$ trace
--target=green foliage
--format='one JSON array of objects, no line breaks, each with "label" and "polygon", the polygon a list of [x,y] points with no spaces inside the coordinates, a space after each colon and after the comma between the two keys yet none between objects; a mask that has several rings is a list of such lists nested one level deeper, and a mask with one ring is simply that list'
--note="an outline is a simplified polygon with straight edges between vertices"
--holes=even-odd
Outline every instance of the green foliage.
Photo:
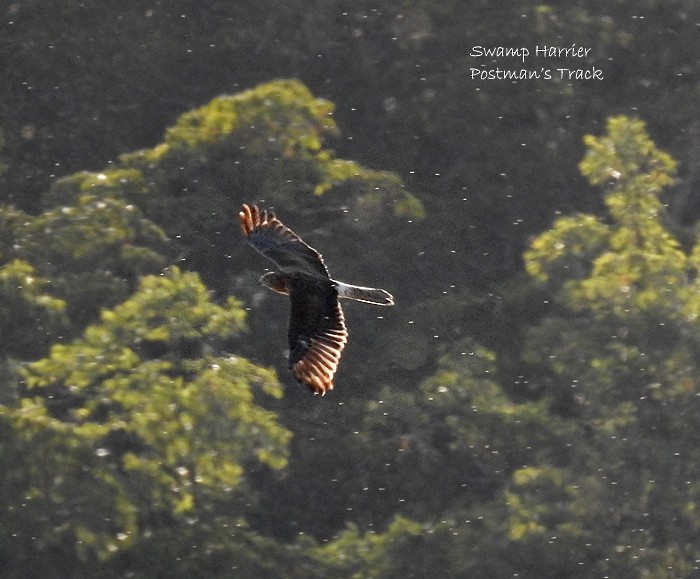
[{"label": "green foliage", "polygon": [[328,571],[331,566],[327,561],[314,557],[308,545],[302,542],[288,545],[255,534],[241,522],[230,524],[223,521],[216,525],[193,524],[173,529],[163,529],[160,533],[145,537],[129,548],[117,554],[109,565],[115,577],[131,576],[137,579],[150,579],[154,577],[170,577],[180,579],[200,578],[204,579],[233,577],[247,579],[286,577],[293,579],[322,579],[329,576]]},{"label": "green foliage", "polygon": [[608,123],[608,135],[598,138],[588,135],[585,140],[589,150],[581,164],[581,169],[593,185],[611,181],[604,197],[613,223],[605,226],[592,216],[582,215],[558,219],[553,230],[538,237],[525,255],[528,271],[538,278],[561,284],[560,278],[565,277],[565,290],[560,294],[569,307],[576,309],[584,308],[600,316],[611,314],[621,318],[628,314],[637,317],[642,310],[657,315],[663,302],[664,315],[672,315],[678,308],[675,292],[687,284],[688,260],[678,243],[664,226],[662,219],[662,204],[658,196],[663,187],[670,184],[675,162],[666,154],[657,150],[646,133],[643,122],[615,116]]},{"label": "green foliage", "polygon": [[58,572],[68,576],[75,576],[75,569],[98,564],[101,558],[122,547],[137,529],[137,514],[126,496],[117,472],[105,467],[104,460],[97,453],[91,437],[77,436],[73,426],[52,419],[42,405],[25,400],[19,407],[0,406],[0,451],[5,472],[0,490],[3,524],[0,530],[0,559],[7,577],[20,577],[30,569],[38,576],[50,576]]},{"label": "green foliage", "polygon": [[0,207],[0,219],[3,229],[0,245],[0,258],[5,262],[18,259],[30,263],[39,275],[49,280],[51,294],[65,301],[68,317],[78,330],[94,319],[100,308],[112,306],[122,300],[133,291],[140,276],[160,270],[164,264],[168,250],[167,241],[162,230],[149,221],[137,207],[109,197],[103,198],[87,192],[78,197],[75,204],[57,207],[36,216],[29,215],[10,207]]},{"label": "green foliage", "polygon": [[[17,407],[2,408],[11,439],[7,447],[12,456],[22,451],[22,443],[32,448],[22,471],[17,471],[9,492],[3,495],[9,511],[25,514],[21,527],[39,538],[38,549],[76,540],[76,557],[105,557],[127,546],[144,533],[156,533],[164,520],[175,526],[196,519],[202,524],[234,524],[240,514],[229,508],[224,515],[214,506],[220,501],[230,501],[244,490],[244,470],[257,463],[277,470],[285,465],[289,433],[278,425],[274,414],[257,406],[255,391],[278,397],[281,393],[273,373],[236,356],[221,356],[221,343],[244,330],[244,312],[232,297],[224,307],[213,304],[196,274],[171,269],[166,275],[145,277],[132,297],[114,309],[103,311],[100,323],[88,327],[82,337],[70,343],[53,345],[50,356],[29,365],[23,373],[29,397]],[[37,516],[28,516],[21,503],[29,489],[36,488]],[[57,522],[44,526],[41,513],[51,513]],[[85,506],[78,511],[70,505],[79,502]],[[46,478],[47,469],[55,469],[55,475]]]},{"label": "green foliage", "polygon": [[571,217],[562,217],[557,219],[552,230],[543,233],[532,240],[529,250],[525,254],[527,272],[541,282],[547,282],[553,291],[559,291],[563,285],[583,279],[590,273],[590,262],[608,243],[609,227],[593,215],[576,215]]},{"label": "green foliage", "polygon": [[350,186],[358,197],[379,192],[393,204],[399,203],[398,214],[422,215],[421,203],[403,188],[398,177],[391,173],[366,169],[356,162],[339,159],[325,146],[328,139],[338,134],[338,128],[333,118],[333,104],[326,100],[315,98],[307,87],[297,80],[276,80],[237,94],[218,97],[206,105],[183,114],[166,132],[162,143],[150,149],[121,155],[116,166],[98,174],[81,173],[59,181],[44,199],[50,204],[74,203],[76,198],[88,191],[102,198],[112,196],[135,203],[154,221],[162,225],[171,236],[195,249],[204,232],[206,236],[230,227],[231,216],[237,209],[239,200],[263,196],[273,203],[284,201],[288,206],[290,198],[302,199],[307,193],[321,194],[341,185]]},{"label": "green foliage", "polygon": [[199,272],[207,284],[222,294],[228,291],[230,256],[239,253],[241,248],[233,221],[241,203],[264,197],[267,204],[293,209],[315,202],[313,197],[333,191],[355,212],[372,213],[370,223],[407,218],[420,219],[425,215],[421,202],[404,188],[398,176],[393,173],[368,169],[356,162],[337,158],[326,142],[339,133],[333,115],[333,105],[329,101],[314,97],[307,87],[297,80],[278,80],[265,83],[241,93],[217,97],[204,106],[182,114],[166,132],[162,142],[152,148],[120,155],[116,163],[99,173],[81,172],[57,181],[44,197],[44,205],[64,207],[83,203],[86,195],[105,203],[137,207],[175,242],[188,267]]},{"label": "green foliage", "polygon": [[547,401],[514,403],[494,380],[496,370],[493,352],[472,343],[464,343],[462,350],[441,358],[435,375],[424,381],[419,390],[409,393],[382,388],[378,401],[370,404],[365,419],[367,455],[372,460],[365,468],[365,486],[383,489],[383,505],[373,507],[371,523],[384,524],[380,517],[386,508],[391,512],[401,505],[399,511],[416,520],[429,521],[433,513],[465,508],[503,488],[508,482],[512,472],[524,464],[555,463],[564,459],[560,451],[551,451],[552,440],[565,440],[571,436],[563,424],[549,416]]},{"label": "green foliage", "polygon": [[230,143],[245,143],[246,152],[253,157],[263,157],[277,155],[284,157],[296,156],[313,158],[322,151],[324,138],[339,132],[332,116],[333,106],[329,101],[314,98],[310,91],[300,82],[293,80],[282,80],[261,85],[255,89],[231,96],[219,97],[206,106],[183,114],[174,126],[167,130],[162,146],[144,153],[146,160],[154,161],[179,150],[188,151],[198,150],[203,145],[212,145]]},{"label": "green foliage", "polygon": [[[230,257],[245,250],[238,237],[226,234],[240,202],[270,188],[273,198],[331,192],[348,201],[349,212],[336,215],[343,227],[356,227],[358,214],[378,230],[365,236],[381,236],[391,213],[404,219],[422,218],[423,207],[392,173],[367,169],[355,162],[335,158],[324,142],[337,133],[330,102],[315,98],[299,81],[276,81],[236,95],[217,98],[208,105],[182,115],[155,148],[125,155],[103,172],[81,172],[57,181],[44,198],[45,211],[34,216],[6,205],[0,212],[0,254],[7,307],[3,314],[8,358],[1,370],[8,457],[35,447],[34,457],[54,454],[45,464],[58,473],[56,480],[41,481],[47,471],[30,459],[24,467],[14,458],[15,477],[2,498],[8,509],[28,516],[12,522],[22,537],[40,537],[35,544],[4,537],[9,551],[19,544],[18,553],[10,562],[18,569],[39,552],[47,570],[61,557],[69,567],[92,569],[105,561],[115,571],[131,561],[140,569],[148,568],[145,551],[184,553],[186,541],[199,542],[207,553],[228,552],[218,565],[213,556],[193,557],[171,570],[184,574],[199,564],[215,573],[244,568],[252,576],[277,567],[254,553],[267,541],[246,527],[246,509],[258,504],[257,490],[248,475],[274,472],[287,465],[289,433],[277,424],[275,414],[257,404],[263,393],[281,395],[274,374],[226,351],[242,343],[243,309],[233,297],[215,304],[198,276],[171,266],[158,276],[177,251],[190,269],[199,270],[221,297],[229,291]],[[70,493],[86,471],[93,487],[84,493],[85,509],[70,506],[82,499]],[[18,509],[24,492],[39,487],[32,511]],[[280,546],[278,556],[299,562],[297,555]],[[180,539],[168,549],[165,545],[173,532]],[[41,513],[49,513],[53,523],[46,525]]]},{"label": "green foliage", "polygon": [[36,270],[28,263],[18,260],[14,260],[0,267],[0,356],[20,358],[26,356],[35,356],[43,353],[48,344],[54,341],[67,324],[65,316],[65,302],[47,293],[49,286],[48,280],[37,275]]},{"label": "green foliage", "polygon": [[414,559],[412,551],[422,530],[420,525],[408,519],[398,517],[391,522],[385,532],[380,534],[368,533],[363,536],[355,526],[342,532],[338,538],[329,544],[316,548],[313,553],[318,559],[328,565],[333,576],[341,576],[350,579],[384,579],[404,577],[421,577],[422,570],[414,566]]},{"label": "green foliage", "polygon": [[672,183],[672,175],[676,167],[676,162],[668,154],[658,150],[646,131],[646,127],[643,121],[622,116],[608,118],[607,125],[607,134],[602,137],[588,135],[583,138],[587,149],[586,155],[579,165],[581,173],[594,185],[617,183],[612,189],[613,193],[624,188],[625,194],[608,195],[606,201],[613,217],[619,220],[624,219],[626,214],[625,208],[631,207],[637,212],[647,212],[650,217],[655,217],[661,205],[657,196],[664,187]]},{"label": "green foliage", "polygon": [[[0,289],[3,297],[0,428],[1,478],[0,568],[9,576],[326,577],[330,576],[443,577],[692,577],[698,571],[698,442],[696,432],[700,245],[688,229],[698,217],[697,10],[685,0],[653,0],[641,3],[506,4],[420,1],[310,0],[302,3],[171,0],[167,3],[14,1],[6,6],[0,53],[14,64],[5,71],[0,110],[4,136],[0,176],[1,196],[27,213],[5,206],[0,212]],[[333,274],[395,291],[398,307],[375,314],[345,309],[352,334],[332,398],[316,401],[292,386],[281,401],[257,395],[275,379],[244,356],[283,366],[285,304],[255,286],[261,263],[250,259],[233,223],[241,201],[270,205],[324,254]],[[603,68],[605,82],[479,82],[468,75],[470,67],[529,67],[536,61],[474,59],[472,45],[532,47],[563,39],[591,49],[589,57],[543,64]],[[612,111],[634,110],[680,163],[679,180],[672,159],[657,149],[638,120],[612,118],[605,136],[588,137],[579,180],[580,136]],[[233,292],[252,309],[250,340],[241,339],[242,305],[225,303]],[[296,436],[288,452],[275,419],[256,403],[275,410]],[[206,285],[179,272],[140,281],[175,263],[198,273]]]},{"label": "green foliage", "polygon": [[575,513],[570,512],[571,506],[576,495],[576,488],[565,484],[561,473],[558,469],[537,467],[524,467],[514,472],[512,478],[512,488],[505,494],[509,512],[509,538],[514,541],[527,541],[533,539],[537,542],[552,535],[559,537],[570,533]]},{"label": "green foliage", "polygon": [[[606,184],[605,201],[611,218],[607,226],[587,215],[559,219],[550,231],[536,238],[525,255],[528,271],[546,283],[562,310],[531,330],[526,356],[550,370],[550,390],[564,409],[584,426],[585,437],[571,455],[576,458],[564,480],[550,475],[548,486],[560,487],[561,498],[529,495],[528,516],[516,527],[524,535],[545,532],[540,524],[556,503],[565,506],[555,527],[564,525],[589,535],[588,543],[601,555],[597,567],[609,576],[629,576],[628,569],[647,569],[649,576],[662,576],[672,569],[675,576],[689,576],[696,564],[699,523],[695,506],[700,497],[694,482],[700,460],[697,432],[689,426],[700,409],[697,388],[700,378],[697,310],[700,296],[694,262],[698,244],[687,254],[666,227],[660,192],[671,183],[675,162],[666,154],[657,150],[639,121],[618,117],[610,119],[606,136],[585,138],[588,150],[580,168],[593,184]],[[516,481],[510,503],[521,509],[524,489]],[[549,524],[546,532],[560,532]]]}]

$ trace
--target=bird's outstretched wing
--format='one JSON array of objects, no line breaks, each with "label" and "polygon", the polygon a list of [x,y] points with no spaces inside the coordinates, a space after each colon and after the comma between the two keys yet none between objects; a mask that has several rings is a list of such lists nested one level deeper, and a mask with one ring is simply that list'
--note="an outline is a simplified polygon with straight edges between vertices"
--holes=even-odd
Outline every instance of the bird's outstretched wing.
[{"label": "bird's outstretched wing", "polygon": [[250,206],[243,204],[239,213],[241,229],[249,244],[266,257],[274,261],[283,272],[299,273],[330,278],[320,253],[308,245],[296,234],[275,217],[274,213],[259,208],[255,205]]},{"label": "bird's outstretched wing", "polygon": [[291,305],[290,325],[288,334],[290,351],[289,358],[289,365],[298,382],[305,383],[314,393],[322,395],[333,388],[333,378],[338,366],[348,335],[345,325],[343,312],[338,302],[337,289],[331,283],[318,283],[313,280],[298,280],[289,282],[289,293]]}]

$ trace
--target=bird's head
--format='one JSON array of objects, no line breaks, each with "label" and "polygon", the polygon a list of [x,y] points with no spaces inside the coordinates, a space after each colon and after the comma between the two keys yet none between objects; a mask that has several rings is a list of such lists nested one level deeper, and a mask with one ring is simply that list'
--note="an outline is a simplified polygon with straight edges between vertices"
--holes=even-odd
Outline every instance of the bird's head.
[{"label": "bird's head", "polygon": [[289,291],[288,290],[286,277],[277,272],[268,272],[259,278],[259,283],[263,286],[283,295],[288,295]]}]

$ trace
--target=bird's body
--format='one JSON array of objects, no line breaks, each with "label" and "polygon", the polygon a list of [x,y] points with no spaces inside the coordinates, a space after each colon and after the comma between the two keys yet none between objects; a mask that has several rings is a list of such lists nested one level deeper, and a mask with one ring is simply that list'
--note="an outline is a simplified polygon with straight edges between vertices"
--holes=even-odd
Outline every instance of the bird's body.
[{"label": "bird's body", "polygon": [[323,395],[333,387],[333,380],[347,336],[343,313],[338,300],[342,298],[382,305],[393,305],[393,297],[384,290],[353,285],[331,279],[320,254],[284,225],[272,213],[244,204],[239,215],[242,231],[248,242],[262,254],[276,263],[280,271],[266,273],[260,280],[261,284],[279,293],[289,296],[291,309],[288,335],[290,368],[298,381],[305,384],[315,393]]}]

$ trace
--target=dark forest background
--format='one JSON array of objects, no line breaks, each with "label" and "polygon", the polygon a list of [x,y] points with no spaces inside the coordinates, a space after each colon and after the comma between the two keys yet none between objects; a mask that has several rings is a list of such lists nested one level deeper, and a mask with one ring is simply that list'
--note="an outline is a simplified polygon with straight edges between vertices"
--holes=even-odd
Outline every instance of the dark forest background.
[{"label": "dark forest background", "polygon": [[[696,221],[700,215],[700,7],[687,0],[552,2],[305,0],[18,1],[0,4],[0,501],[0,567],[5,577],[68,577],[639,578],[696,577],[700,566],[700,280]],[[243,242],[236,220],[243,201],[274,209],[284,222],[322,252],[332,274],[340,280],[386,288],[397,298],[393,309],[347,304],[350,338],[331,395],[317,398],[293,381],[284,362],[288,302],[256,283],[268,264]],[[552,79],[478,80],[471,69],[551,70]],[[474,47],[529,48],[529,58],[471,56]],[[535,47],[590,48],[586,57],[537,58]],[[603,79],[559,79],[558,68],[602,71]]]}]

